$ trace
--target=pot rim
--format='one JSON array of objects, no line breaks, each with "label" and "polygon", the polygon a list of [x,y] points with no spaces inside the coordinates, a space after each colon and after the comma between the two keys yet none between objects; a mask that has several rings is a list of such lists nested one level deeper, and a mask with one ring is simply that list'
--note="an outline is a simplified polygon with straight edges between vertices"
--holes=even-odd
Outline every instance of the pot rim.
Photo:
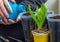
[{"label": "pot rim", "polygon": [[60,22],[60,19],[53,19],[49,17],[53,17],[59,15],[60,17],[60,14],[48,14],[47,16],[47,20],[53,22]]},{"label": "pot rim", "polygon": [[51,31],[48,30],[47,32],[39,33],[38,33],[34,31],[32,31],[32,35],[33,34],[38,36],[39,35],[45,35],[49,33]]},{"label": "pot rim", "polygon": [[[31,18],[31,15],[26,16],[28,15],[23,15],[30,12],[28,11],[26,12],[24,12],[20,13],[18,17],[23,18],[28,18],[26,17]],[[33,13],[36,15],[36,12]]]},{"label": "pot rim", "polygon": [[[23,14],[29,13],[29,11],[26,12],[23,12],[19,14],[21,16],[22,15],[24,16]],[[34,13],[36,14],[35,10]],[[25,16],[26,16],[26,15]]]}]

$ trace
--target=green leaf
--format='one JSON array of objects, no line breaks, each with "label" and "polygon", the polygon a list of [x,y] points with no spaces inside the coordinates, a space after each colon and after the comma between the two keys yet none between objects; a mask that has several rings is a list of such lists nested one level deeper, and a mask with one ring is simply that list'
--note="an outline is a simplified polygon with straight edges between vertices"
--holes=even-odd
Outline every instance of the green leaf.
[{"label": "green leaf", "polygon": [[35,22],[36,22],[36,23],[39,28],[39,24],[38,20],[35,15],[34,15],[32,10],[31,9],[30,5],[29,4],[28,7],[30,14]]},{"label": "green leaf", "polygon": [[40,20],[41,22],[40,23],[40,27],[42,27],[45,20],[46,15],[47,13],[47,9],[45,5],[44,6],[44,2],[41,6],[41,9],[39,13],[41,13],[42,20]]},{"label": "green leaf", "polygon": [[45,20],[47,12],[47,9],[44,3],[42,3],[40,10],[40,12],[37,5],[36,10],[36,17],[34,14],[30,6],[31,5],[28,5],[28,9],[30,13],[31,16],[36,23],[38,27],[38,29],[42,29],[43,24]]}]

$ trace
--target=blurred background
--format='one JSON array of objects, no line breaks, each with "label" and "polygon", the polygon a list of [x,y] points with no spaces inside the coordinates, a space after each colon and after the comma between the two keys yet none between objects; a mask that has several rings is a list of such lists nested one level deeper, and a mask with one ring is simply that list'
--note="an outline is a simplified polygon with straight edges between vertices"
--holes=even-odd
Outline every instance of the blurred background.
[{"label": "blurred background", "polygon": [[53,10],[56,14],[60,13],[59,10],[60,12],[60,7],[59,3],[60,5],[60,0],[48,0],[46,3],[47,6],[49,10]]}]

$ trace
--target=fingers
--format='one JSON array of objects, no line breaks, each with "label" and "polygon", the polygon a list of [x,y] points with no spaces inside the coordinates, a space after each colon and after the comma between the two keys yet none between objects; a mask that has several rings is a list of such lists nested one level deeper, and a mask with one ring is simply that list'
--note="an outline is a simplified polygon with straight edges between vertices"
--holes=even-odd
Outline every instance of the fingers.
[{"label": "fingers", "polygon": [[20,16],[18,16],[16,22],[19,22],[20,20]]},{"label": "fingers", "polygon": [[8,0],[3,0],[3,1],[5,5],[9,11],[10,12],[12,13],[12,10],[8,2]]},{"label": "fingers", "polygon": [[10,19],[7,21],[11,24],[16,23],[16,22]]},{"label": "fingers", "polygon": [[11,2],[16,3],[16,1],[14,0],[10,0]]},{"label": "fingers", "polygon": [[1,18],[2,18],[0,15],[0,24],[2,24],[6,25],[8,22],[8,21],[5,17],[3,21]]},{"label": "fingers", "polygon": [[6,20],[8,19],[4,19],[4,21],[7,25],[15,23],[16,22],[10,19]]},{"label": "fingers", "polygon": [[0,24],[2,24],[7,25],[1,20],[0,19]]},{"label": "fingers", "polygon": [[0,17],[1,19],[1,15]]},{"label": "fingers", "polygon": [[2,11],[1,10],[0,8],[0,17],[4,17],[5,19],[5,16],[4,16]]},{"label": "fingers", "polygon": [[[0,19],[0,24],[4,24],[5,26],[5,23],[1,20]],[[1,14],[0,17],[1,19]]]},{"label": "fingers", "polygon": [[[3,23],[1,22],[0,22],[1,25]],[[1,15],[0,17],[1,19]]]},{"label": "fingers", "polygon": [[0,19],[0,24],[2,24],[1,20]]},{"label": "fingers", "polygon": [[9,20],[5,19],[3,20],[5,21],[1,20],[0,19],[0,24],[2,24],[7,25],[16,23],[16,22],[10,19]]},{"label": "fingers", "polygon": [[4,6],[3,2],[1,2],[0,7],[1,11],[3,12],[4,16],[6,16],[7,19],[9,16]]},{"label": "fingers", "polygon": [[4,17],[4,21],[7,25],[8,24],[8,20],[5,18]]},{"label": "fingers", "polygon": [[16,21],[17,22],[21,21],[20,20],[19,17]]},{"label": "fingers", "polygon": [[4,18],[4,20],[0,20],[1,25],[2,24],[7,25],[8,22],[7,19]]},{"label": "fingers", "polygon": [[[5,26],[5,24],[0,18],[0,24],[4,24]],[[0,17],[1,19],[1,14]]]}]

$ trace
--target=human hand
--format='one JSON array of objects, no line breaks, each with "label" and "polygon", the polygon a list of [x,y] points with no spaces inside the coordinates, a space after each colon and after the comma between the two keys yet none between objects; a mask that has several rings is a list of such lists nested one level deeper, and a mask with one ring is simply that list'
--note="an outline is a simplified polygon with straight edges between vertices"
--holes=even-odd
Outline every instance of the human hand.
[{"label": "human hand", "polygon": [[17,19],[15,21],[10,19],[8,19],[8,24],[6,22],[6,25],[10,25],[18,22],[21,20],[20,15],[18,15]]},{"label": "human hand", "polygon": [[[10,19],[5,19],[4,17],[4,20],[0,20],[0,24],[9,25],[16,23],[20,21],[20,15],[18,15],[17,19],[15,21]],[[1,16],[0,15],[0,17],[1,17]]]},{"label": "human hand", "polygon": [[[0,19],[2,17],[4,18],[4,21],[3,20],[0,20],[0,24],[6,24],[8,21],[6,18],[9,18],[9,16],[5,8],[5,5],[7,8],[9,12],[13,12],[8,2],[8,0],[0,0]],[[15,0],[9,0],[15,3]],[[11,22],[14,22],[14,21],[11,21]],[[10,21],[10,20],[9,20]]]}]

